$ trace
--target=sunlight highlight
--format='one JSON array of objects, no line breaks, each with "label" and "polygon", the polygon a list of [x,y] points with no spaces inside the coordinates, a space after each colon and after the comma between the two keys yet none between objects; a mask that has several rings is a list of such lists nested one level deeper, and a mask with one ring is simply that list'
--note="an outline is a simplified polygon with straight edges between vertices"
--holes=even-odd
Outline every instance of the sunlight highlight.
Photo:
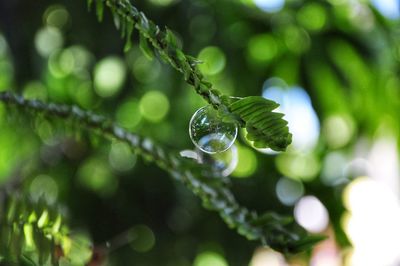
[{"label": "sunlight highlight", "polygon": [[279,11],[284,7],[285,1],[286,0],[253,0],[253,1],[257,7],[266,12],[270,13],[274,13]]},{"label": "sunlight highlight", "polygon": [[400,6],[399,1],[393,0],[371,0],[372,3],[379,12],[383,15],[390,19],[399,19],[400,17]]},{"label": "sunlight highlight", "polygon": [[343,201],[349,212],[343,217],[342,224],[354,248],[348,261],[348,265],[356,266],[395,265],[399,265],[400,261],[400,252],[398,247],[400,236],[400,206],[395,194],[387,187],[379,182],[367,177],[360,177],[348,185],[345,190],[343,196]]}]

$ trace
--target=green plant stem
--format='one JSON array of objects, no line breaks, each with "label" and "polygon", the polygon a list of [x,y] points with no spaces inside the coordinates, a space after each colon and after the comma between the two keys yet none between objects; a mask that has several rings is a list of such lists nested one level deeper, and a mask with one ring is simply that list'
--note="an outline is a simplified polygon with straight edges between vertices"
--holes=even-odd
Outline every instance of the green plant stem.
[{"label": "green plant stem", "polygon": [[[123,27],[127,32],[126,37],[130,38],[130,31],[129,24],[131,24],[148,40],[154,51],[155,51],[167,62],[174,68],[183,74],[186,82],[194,87],[195,91],[216,108],[224,108],[227,112],[228,106],[227,97],[217,90],[212,88],[212,84],[204,79],[197,66],[200,62],[196,59],[183,53],[178,47],[177,49],[174,39],[176,38],[171,31],[167,29],[164,31],[147,18],[144,13],[139,11],[127,0],[98,0],[96,5],[101,6],[103,1],[111,9],[114,14],[118,13],[118,17],[125,19],[127,24]],[[103,11],[98,10],[98,14]]]}]

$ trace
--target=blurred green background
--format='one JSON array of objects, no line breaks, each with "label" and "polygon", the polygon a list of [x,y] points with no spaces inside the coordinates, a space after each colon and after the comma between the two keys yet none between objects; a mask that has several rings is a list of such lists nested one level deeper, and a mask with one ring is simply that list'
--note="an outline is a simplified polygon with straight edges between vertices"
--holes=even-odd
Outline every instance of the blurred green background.
[{"label": "blurred green background", "polygon": [[[399,2],[395,0],[320,0],[316,1],[286,0],[191,0],[143,0],[131,2],[161,26],[167,25],[179,38],[179,44],[185,52],[205,62],[199,68],[216,88],[226,94],[238,96],[261,95],[279,102],[293,136],[293,143],[285,153],[253,149],[240,132],[236,143],[238,162],[232,174],[233,190],[240,203],[252,209],[294,215],[296,221],[310,232],[328,235],[329,239],[316,246],[310,253],[296,255],[288,258],[243,238],[226,226],[217,214],[203,209],[198,199],[182,185],[152,164],[135,155],[126,144],[101,139],[77,128],[57,126],[40,116],[27,119],[9,112],[0,103],[0,185],[4,190],[19,179],[16,190],[33,201],[43,198],[50,204],[56,204],[67,218],[71,233],[77,235],[81,242],[91,243],[98,259],[92,257],[92,264],[127,265],[209,266],[244,265],[260,266],[303,265],[400,265],[399,144],[400,83]],[[206,104],[175,70],[155,59],[149,59],[139,50],[137,32],[133,34],[134,46],[129,52],[123,53],[124,42],[115,28],[111,14],[107,12],[103,22],[99,24],[93,11],[89,13],[85,0],[0,1],[0,91],[10,90],[32,99],[77,105],[115,119],[120,125],[178,151],[194,148],[188,133],[188,124],[193,112]],[[81,258],[90,256],[76,252]]]}]

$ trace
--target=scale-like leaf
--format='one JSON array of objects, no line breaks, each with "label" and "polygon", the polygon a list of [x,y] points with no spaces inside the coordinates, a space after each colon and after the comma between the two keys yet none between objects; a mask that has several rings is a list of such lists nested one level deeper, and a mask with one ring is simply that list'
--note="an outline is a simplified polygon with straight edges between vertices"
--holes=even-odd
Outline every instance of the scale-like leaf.
[{"label": "scale-like leaf", "polygon": [[[99,21],[102,21],[103,20],[104,10],[104,5],[102,0],[97,0],[96,3],[96,10],[97,16]],[[89,1],[89,5],[90,7],[90,3]]]},{"label": "scale-like leaf", "polygon": [[126,31],[126,40],[124,48],[124,51],[127,52],[131,49],[132,45],[132,41],[131,38],[134,28],[134,24],[129,22],[124,22],[127,23],[125,31]]},{"label": "scale-like leaf", "polygon": [[149,46],[148,40],[142,35],[139,36],[140,44],[140,48],[144,55],[150,60],[152,60],[154,58],[154,54],[152,50]]},{"label": "scale-like leaf", "polygon": [[242,98],[235,101],[229,105],[229,110],[241,119],[247,131],[247,139],[254,142],[254,146],[258,148],[270,148],[276,151],[284,151],[291,142],[292,136],[288,128],[287,121],[282,118],[285,115],[272,111],[280,105],[275,102],[259,96],[251,96],[249,97]]},{"label": "scale-like leaf", "polygon": [[288,252],[295,253],[297,253],[309,250],[318,243],[327,239],[327,236],[321,235],[308,235],[304,237],[295,242],[290,245]]}]

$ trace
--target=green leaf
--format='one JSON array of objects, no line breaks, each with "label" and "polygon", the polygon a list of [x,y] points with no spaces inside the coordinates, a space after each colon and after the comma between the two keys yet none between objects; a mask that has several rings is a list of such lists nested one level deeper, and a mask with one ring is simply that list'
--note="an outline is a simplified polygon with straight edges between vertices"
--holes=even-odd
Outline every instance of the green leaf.
[{"label": "green leaf", "polygon": [[166,27],[166,39],[168,43],[168,45],[172,46],[173,47],[177,47],[177,39],[174,33]]},{"label": "green leaf", "polygon": [[242,98],[235,101],[229,105],[229,110],[239,118],[243,123],[248,133],[246,137],[249,140],[254,142],[254,146],[258,148],[266,148],[268,147],[276,151],[284,151],[291,142],[292,137],[287,126],[287,121],[281,118],[285,115],[275,112],[271,112],[280,105],[275,102],[264,98],[260,96],[251,96],[249,97]]},{"label": "green leaf", "polygon": [[296,253],[309,250],[310,249],[318,243],[328,238],[326,237],[328,236],[318,235],[308,235],[291,244],[290,250],[289,251],[293,253]]},{"label": "green leaf", "polygon": [[[8,207],[4,209],[8,212],[10,208],[15,210],[18,215],[7,217],[3,216],[0,220],[0,231],[1,235],[0,240],[0,265],[49,265],[54,253],[55,244],[59,242],[61,238],[68,234],[68,229],[62,223],[62,218],[59,209],[55,206],[50,206],[44,201],[33,201],[28,197],[19,194],[13,195],[7,194],[5,202],[0,204],[0,209],[3,208],[2,204]],[[38,108],[41,108],[37,102],[33,101],[30,103]],[[41,213],[40,217],[37,217],[36,213]],[[63,226],[65,230],[59,230]],[[55,262],[50,265],[58,265]]]},{"label": "green leaf", "polygon": [[128,21],[126,27],[126,42],[124,47],[124,51],[127,52],[131,49],[132,45],[132,40],[131,40],[134,27],[134,23]]},{"label": "green leaf", "polygon": [[37,265],[32,259],[27,256],[28,255],[23,254],[22,256],[21,254],[20,262],[22,266],[37,266]]},{"label": "green leaf", "polygon": [[115,27],[119,30],[121,26],[121,23],[124,23],[120,21],[122,20],[121,19],[121,18],[119,14],[116,10],[115,8],[111,8],[111,12],[113,17]]},{"label": "green leaf", "polygon": [[285,225],[289,224],[293,222],[293,218],[291,217],[281,216],[275,213],[270,212],[266,212],[268,213],[265,213],[256,219],[254,220],[252,224],[257,225],[263,226],[276,225]]},{"label": "green leaf", "polygon": [[143,35],[140,35],[140,48],[141,50],[148,59],[151,60],[154,58],[154,54],[153,52],[149,46],[148,41]]},{"label": "green leaf", "polygon": [[91,7],[93,3],[93,0],[88,0],[87,3],[88,10],[90,10]]},{"label": "green leaf", "polygon": [[191,66],[195,66],[203,63],[202,61],[194,57],[190,56],[186,56],[186,57],[188,60]]},{"label": "green leaf", "polygon": [[102,21],[103,20],[104,8],[103,0],[96,0],[96,10],[97,16],[99,21]]}]

